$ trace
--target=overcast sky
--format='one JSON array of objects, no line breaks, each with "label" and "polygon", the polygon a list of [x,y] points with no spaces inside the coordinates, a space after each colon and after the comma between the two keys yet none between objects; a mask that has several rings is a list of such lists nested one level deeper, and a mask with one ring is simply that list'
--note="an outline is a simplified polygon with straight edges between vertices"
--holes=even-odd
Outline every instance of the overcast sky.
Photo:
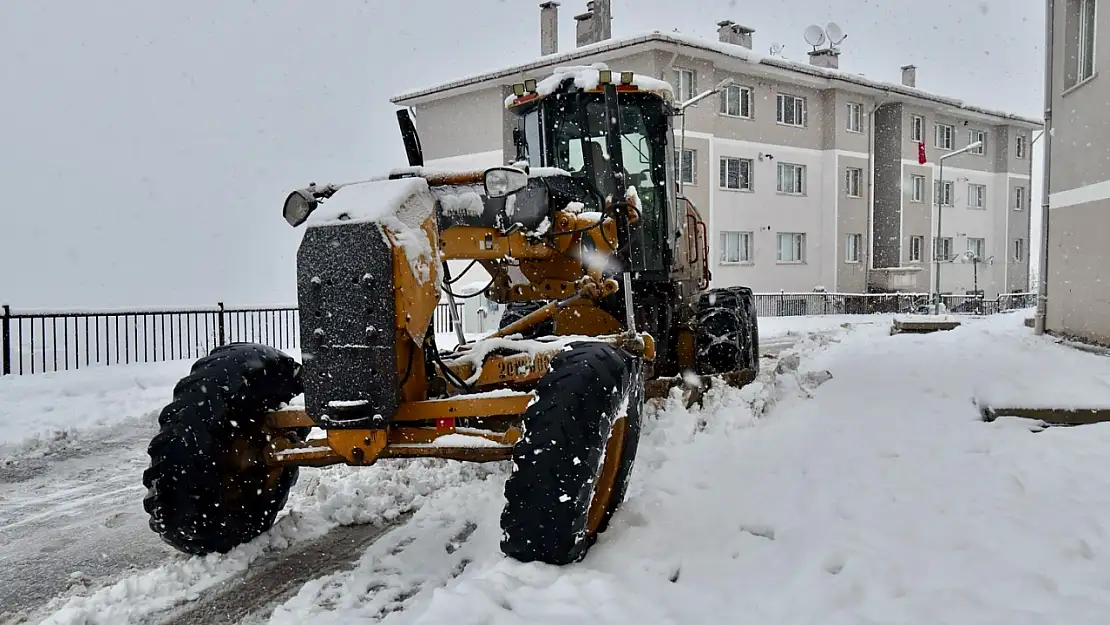
[{"label": "overcast sky", "polygon": [[[0,178],[6,198],[0,204],[0,302],[19,307],[99,307],[295,303],[294,260],[300,233],[283,222],[279,208],[288,190],[303,184],[378,174],[405,162],[389,96],[407,90],[530,59],[538,54],[538,0],[254,0],[192,0],[185,2],[50,0],[4,0],[0,5]],[[920,88],[1039,118],[1043,108],[1043,0],[760,0],[614,0],[614,36],[659,29],[716,38],[716,21],[727,18],[754,28],[755,49],[765,52],[772,42],[783,43],[787,58],[806,59],[802,31],[807,24],[838,21],[846,32],[840,68],[896,82],[901,64],[916,63]],[[561,8],[561,49],[573,47],[574,15],[584,10],[585,0],[566,0]]]}]

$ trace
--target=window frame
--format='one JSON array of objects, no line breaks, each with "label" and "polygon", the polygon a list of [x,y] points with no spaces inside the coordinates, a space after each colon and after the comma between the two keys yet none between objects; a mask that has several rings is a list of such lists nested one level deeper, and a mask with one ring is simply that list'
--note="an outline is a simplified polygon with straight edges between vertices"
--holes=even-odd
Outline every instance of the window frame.
[{"label": "window frame", "polygon": [[[851,198],[863,198],[863,168],[849,167],[845,169],[845,196]],[[853,174],[855,174],[855,184],[856,188],[854,194],[852,191]]]},{"label": "window frame", "polygon": [[[862,123],[862,113],[863,107],[861,103],[853,102],[847,102],[847,115],[846,132],[856,134],[863,134]],[[853,119],[855,123],[853,127]]]},{"label": "window frame", "polygon": [[[676,166],[676,171],[677,177],[681,185],[697,186],[697,150],[692,148],[675,148]],[[691,177],[691,182],[685,182],[683,173],[684,171],[682,160],[686,153],[691,154],[691,165],[690,169]]]},{"label": "window frame", "polygon": [[[924,235],[911,235],[908,262],[913,263],[919,263],[923,262]],[[915,251],[915,244],[917,249]]]},{"label": "window frame", "polygon": [[910,134],[910,140],[919,143],[924,141],[924,126],[926,125],[924,116],[918,115],[911,115]]},{"label": "window frame", "polygon": [[1025,262],[1024,238],[1015,238],[1011,249],[1013,261],[1016,262]]},{"label": "window frame", "polygon": [[862,234],[858,233],[848,233],[845,237],[845,263],[857,264],[861,262],[862,254],[861,250],[862,246]]},{"label": "window frame", "polygon": [[[807,112],[807,99],[803,96],[798,96],[788,93],[778,93],[776,96],[776,123],[780,125],[796,128],[806,128],[808,119]],[[794,108],[795,123],[786,122],[786,103],[789,99]],[[799,115],[798,110],[799,106],[801,110]],[[800,117],[800,121],[796,118]]]},{"label": "window frame", "polygon": [[[719,189],[729,191],[754,192],[753,176],[754,166],[754,160],[749,158],[728,156],[721,156],[719,159],[719,174],[720,178],[718,186]],[[728,180],[728,166],[730,161],[737,161],[737,178],[739,186],[735,187],[727,186]],[[747,177],[747,185],[743,186],[744,179],[742,175],[745,162],[748,170]]]},{"label": "window frame", "polygon": [[948,180],[934,180],[933,200],[932,205],[938,204],[938,193],[940,197],[939,202],[940,206],[945,207],[949,207],[954,206],[954,181]]},{"label": "window frame", "polygon": [[1018,211],[1023,211],[1025,208],[1026,200],[1025,202],[1026,187],[1022,186],[1018,186],[1013,189],[1015,190],[1014,199],[1013,210]]},{"label": "window frame", "polygon": [[[746,86],[733,84],[721,91],[720,100],[719,114],[723,116],[731,118],[752,120],[754,116],[754,93],[752,88]],[[737,105],[737,114],[728,113],[728,105],[730,101],[729,95],[731,90],[735,90],[739,93]],[[744,105],[747,104],[747,115],[744,114]]]},{"label": "window frame", "polygon": [[979,147],[968,151],[968,154],[981,156],[986,154],[988,138],[988,133],[985,131],[973,129],[968,129],[968,146],[981,138],[982,143]]},{"label": "window frame", "polygon": [[910,202],[915,203],[924,203],[924,192],[926,180],[926,176],[918,174],[910,174]]},{"label": "window frame", "polygon": [[[675,82],[674,87],[677,102],[683,102],[692,99],[696,94],[697,72],[686,68],[674,67],[673,69]],[[687,86],[690,94],[684,98],[682,92],[683,83],[682,79],[684,75],[689,75],[689,80]],[[690,106],[697,106],[697,103]]]},{"label": "window frame", "polygon": [[[807,243],[806,238],[806,233],[792,232],[778,232],[776,235],[776,264],[805,264],[807,253],[806,247]],[[783,237],[791,237],[790,244],[792,256],[798,256],[798,258],[791,260],[783,260]],[[797,255],[792,253],[797,251]]]},{"label": "window frame", "polygon": [[[784,162],[779,162],[776,167],[776,192],[782,195],[799,196],[803,196],[807,195],[808,174],[806,166],[801,164]],[[785,191],[783,185],[783,170],[788,167],[793,169],[790,181],[799,187],[797,191]]]},{"label": "window frame", "polygon": [[[969,182],[968,185],[967,197],[968,201],[968,208],[974,210],[985,210],[987,206],[987,187],[983,184]],[[973,190],[976,191],[975,195],[979,196],[980,202],[979,204],[973,204]]]},{"label": "window frame", "polygon": [[[967,237],[967,252],[974,252],[976,256],[980,259],[980,261],[986,257],[986,239],[983,237]],[[973,249],[973,242],[977,242],[980,244],[981,250],[977,249]]]},{"label": "window frame", "polygon": [[[718,258],[718,265],[737,265],[754,264],[754,252],[753,248],[754,238],[754,233],[750,231],[741,231],[721,230],[721,251]],[[732,260],[728,258],[729,247],[728,244],[728,237],[735,234],[736,242],[736,260]]]},{"label": "window frame", "polygon": [[[953,238],[949,236],[947,237],[942,236],[938,239],[935,235],[933,238],[934,244],[934,262],[938,260],[942,262],[953,260]],[[947,255],[943,257],[939,257],[939,252],[942,245],[947,248]]]},{"label": "window frame", "polygon": [[[952,151],[954,148],[955,126],[951,124],[945,124],[937,122],[934,127],[934,148],[948,151]],[[947,130],[947,145],[942,145],[940,141],[942,128],[943,129]]]}]

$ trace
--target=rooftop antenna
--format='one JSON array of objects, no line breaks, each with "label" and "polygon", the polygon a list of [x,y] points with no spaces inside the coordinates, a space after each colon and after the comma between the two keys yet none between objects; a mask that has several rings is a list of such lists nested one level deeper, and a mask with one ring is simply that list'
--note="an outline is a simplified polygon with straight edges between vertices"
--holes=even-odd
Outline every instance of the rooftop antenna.
[{"label": "rooftop antenna", "polygon": [[826,35],[824,31],[820,26],[814,24],[807,27],[804,32],[804,38],[807,43],[813,47],[815,52],[826,40]]},{"label": "rooftop antenna", "polygon": [[831,49],[835,49],[847,36],[843,31],[843,30],[836,22],[829,22],[824,29],[824,33],[827,37]]},{"label": "rooftop antenna", "polygon": [[769,52],[771,56],[781,56],[782,52],[785,47],[785,45],[777,42],[773,42],[770,47]]}]

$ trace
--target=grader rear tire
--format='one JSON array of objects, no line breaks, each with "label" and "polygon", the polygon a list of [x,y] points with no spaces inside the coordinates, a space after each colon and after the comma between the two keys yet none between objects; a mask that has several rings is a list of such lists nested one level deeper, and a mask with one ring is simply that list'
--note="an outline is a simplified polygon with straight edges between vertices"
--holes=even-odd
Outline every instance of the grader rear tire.
[{"label": "grader rear tire", "polygon": [[[219,347],[193,365],[191,373],[175,386],[173,402],[164,408],[159,417],[160,430],[148,447],[152,465],[143,473],[143,484],[149,489],[144,501],[151,529],[174,548],[189,554],[224,553],[261,535],[272,526],[298,476],[297,467],[272,469],[256,461],[269,442],[262,421],[265,414],[303,392],[299,378],[299,364],[281,351],[262,345],[242,343]],[[309,428],[301,428],[294,435],[304,436]]]},{"label": "grader rear tire", "polygon": [[702,294],[699,300],[697,315],[697,328],[695,338],[695,370],[700,375],[718,375],[742,369],[758,369],[759,363],[758,334],[758,322],[751,290],[743,287],[713,289]]},{"label": "grader rear tire", "polygon": [[606,343],[578,343],[553,359],[551,371],[538,383],[537,399],[525,413],[523,438],[513,448],[514,469],[505,486],[506,504],[501,517],[502,536],[501,549],[505,554],[520,561],[562,565],[581,560],[609,522],[625,496],[638,445],[643,397],[643,380],[640,360]]}]

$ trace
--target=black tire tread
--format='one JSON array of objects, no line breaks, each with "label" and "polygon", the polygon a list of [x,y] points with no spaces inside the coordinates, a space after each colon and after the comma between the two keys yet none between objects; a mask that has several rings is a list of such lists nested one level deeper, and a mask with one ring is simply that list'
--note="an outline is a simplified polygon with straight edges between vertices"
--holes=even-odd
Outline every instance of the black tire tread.
[{"label": "black tire tread", "polygon": [[[280,475],[276,489],[225,502],[223,483],[227,476],[220,462],[227,454],[234,436],[245,433],[265,445],[261,426],[262,416],[301,393],[298,363],[280,351],[264,345],[237,343],[218,347],[194,364],[190,373],[176,384],[172,402],[161,411],[158,419],[161,429],[148,446],[151,464],[142,477],[148,491],[144,501],[151,529],[173,547],[188,554],[224,553],[259,536],[272,526],[299,474],[296,467],[285,469]],[[262,469],[231,478],[246,492],[255,491]]]},{"label": "black tire tread", "polygon": [[523,562],[538,561],[558,566],[582,559],[596,537],[587,535],[586,524],[593,488],[612,424],[608,419],[628,395],[628,430],[612,495],[599,531],[603,531],[625,495],[638,445],[643,384],[639,360],[607,343],[576,343],[553,359],[551,370],[537,386],[538,398],[526,412],[523,438],[513,448],[514,469],[505,486],[506,504],[501,517],[502,536],[501,549],[507,555]]}]

